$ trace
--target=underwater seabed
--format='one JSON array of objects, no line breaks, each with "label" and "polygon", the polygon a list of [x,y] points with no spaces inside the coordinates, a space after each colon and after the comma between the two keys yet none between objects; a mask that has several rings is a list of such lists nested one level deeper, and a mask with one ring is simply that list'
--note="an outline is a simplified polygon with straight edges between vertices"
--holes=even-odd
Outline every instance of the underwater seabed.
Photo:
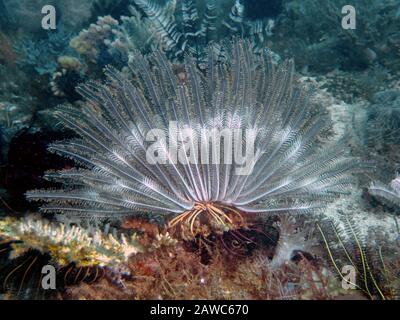
[{"label": "underwater seabed", "polygon": [[[397,0],[372,1],[302,0],[84,0],[0,0],[0,299],[159,300],[175,299],[246,300],[398,300],[400,296],[400,179],[398,175],[400,164],[400,6]],[[357,21],[355,29],[342,27],[343,5],[353,5]]]}]

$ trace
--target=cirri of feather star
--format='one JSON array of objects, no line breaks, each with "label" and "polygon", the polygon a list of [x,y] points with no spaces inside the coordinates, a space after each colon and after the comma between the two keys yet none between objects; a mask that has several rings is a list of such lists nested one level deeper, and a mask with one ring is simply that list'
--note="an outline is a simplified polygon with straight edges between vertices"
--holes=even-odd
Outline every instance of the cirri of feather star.
[{"label": "cirri of feather star", "polygon": [[237,41],[226,46],[227,63],[216,63],[210,46],[207,69],[199,70],[193,57],[188,56],[180,68],[171,64],[159,50],[147,58],[137,53],[130,58],[131,78],[109,67],[106,71],[107,80],[106,84],[90,83],[78,88],[86,102],[82,110],[63,107],[56,113],[60,121],[78,134],[80,138],[51,144],[49,150],[75,160],[78,168],[47,174],[47,177],[63,182],[62,190],[42,190],[27,192],[27,198],[44,202],[41,210],[85,217],[109,217],[119,218],[136,215],[165,216],[169,226],[186,237],[241,228],[245,227],[249,217],[262,217],[273,214],[311,213],[322,208],[333,198],[345,192],[354,181],[352,173],[362,166],[358,160],[347,156],[345,146],[340,142],[321,144],[317,137],[327,125],[323,117],[311,116],[310,91],[296,81],[293,61],[288,60],[278,65],[273,63],[270,54],[258,55],[253,53],[248,42]]}]

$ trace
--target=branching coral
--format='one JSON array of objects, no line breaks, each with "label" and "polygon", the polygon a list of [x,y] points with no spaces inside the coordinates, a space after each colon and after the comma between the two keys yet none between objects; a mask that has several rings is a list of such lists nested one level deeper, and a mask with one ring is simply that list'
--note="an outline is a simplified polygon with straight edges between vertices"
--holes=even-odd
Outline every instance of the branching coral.
[{"label": "branching coral", "polygon": [[130,256],[144,250],[135,236],[129,237],[122,234],[120,240],[111,234],[106,234],[98,230],[94,230],[91,232],[76,226],[67,226],[63,224],[56,224],[40,219],[36,219],[29,216],[20,220],[9,217],[0,221],[0,237],[6,240],[15,241],[12,245],[13,250],[11,256],[12,259],[22,255],[30,249],[35,249],[42,253],[49,253],[55,263],[59,266],[64,266],[74,262],[78,267],[97,266],[116,266],[127,261]]},{"label": "branching coral", "polygon": [[130,0],[93,0],[91,9],[92,11],[92,17],[96,17],[106,15],[110,15],[114,17],[118,17],[121,12],[125,12],[126,11],[129,4]]},{"label": "branching coral", "polygon": [[31,67],[40,75],[47,74],[51,74],[55,72],[57,65],[57,60],[60,56],[73,55],[73,51],[68,45],[69,41],[73,34],[69,32],[63,27],[59,26],[56,31],[48,31],[46,38],[38,40],[25,39],[16,43],[15,47],[20,56],[17,62],[21,67]]},{"label": "branching coral", "polygon": [[[125,232],[117,236],[116,232],[110,233],[106,225],[104,233],[97,227],[82,228],[68,223],[52,223],[35,216],[28,216],[21,219],[7,217],[0,220],[0,292],[11,292],[14,298],[23,299],[34,299],[53,298],[65,288],[83,283],[92,284],[104,278],[109,282],[110,287],[115,288],[126,294],[125,280],[130,279],[135,271],[129,269],[128,262],[134,255],[147,255],[158,250],[165,251],[167,247],[175,246],[178,242],[165,232],[160,234],[157,227],[151,238],[135,233],[129,237]],[[53,265],[56,269],[56,290],[41,290],[41,284],[42,277],[41,270],[45,265]],[[39,286],[36,290],[31,290]]]},{"label": "branching coral", "polygon": [[[27,198],[47,202],[40,210],[87,217],[108,217],[117,219],[140,214],[161,216],[169,220],[169,226],[185,238],[245,227],[251,214],[259,215],[309,213],[321,208],[332,199],[345,192],[355,180],[350,173],[363,167],[359,160],[347,156],[343,144],[335,142],[319,149],[316,142],[318,135],[326,125],[324,118],[308,118],[313,104],[308,101],[310,92],[296,82],[292,60],[279,65],[273,65],[269,53],[262,56],[254,54],[248,42],[237,41],[226,49],[230,63],[223,65],[215,64],[211,53],[206,73],[199,70],[194,59],[189,56],[185,61],[185,67],[175,76],[173,66],[161,52],[155,52],[149,60],[138,54],[132,57],[130,66],[134,74],[134,84],[122,74],[112,69],[107,70],[108,83],[104,85],[90,83],[78,89],[87,100],[82,112],[72,108],[64,108],[57,112],[58,119],[81,135],[80,139],[51,144],[50,150],[74,159],[83,168],[50,173],[46,177],[65,183],[65,189],[27,192]],[[229,132],[245,132],[246,136],[238,136],[239,151],[225,140],[222,145],[220,133],[223,129]],[[157,128],[167,136],[154,143],[154,138],[147,138]],[[241,155],[240,161],[233,163],[231,156],[234,152]],[[169,138],[177,141],[176,149],[168,147]],[[196,151],[195,144],[205,146],[206,153]],[[180,150],[180,161],[176,161],[174,150]],[[182,128],[189,129],[183,138]],[[247,144],[245,156],[241,147]]]},{"label": "branching coral", "polygon": [[110,40],[113,35],[113,30],[118,26],[119,22],[110,16],[105,16],[103,17],[99,17],[95,25],[93,22],[88,28],[81,31],[78,35],[71,39],[70,46],[74,49],[81,55],[85,57],[87,61],[91,63],[95,63],[99,58],[102,53],[102,50],[107,50],[106,41],[110,41]]}]

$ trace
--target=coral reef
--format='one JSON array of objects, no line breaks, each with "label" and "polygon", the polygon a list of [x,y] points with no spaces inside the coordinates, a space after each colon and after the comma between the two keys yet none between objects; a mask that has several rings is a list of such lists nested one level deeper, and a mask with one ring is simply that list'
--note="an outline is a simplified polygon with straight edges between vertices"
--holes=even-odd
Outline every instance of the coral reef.
[{"label": "coral reef", "polygon": [[279,32],[273,40],[274,44],[273,49],[279,52],[285,52],[291,56],[296,56],[296,61],[301,67],[320,72],[332,71],[337,68],[349,70],[363,70],[375,63],[394,69],[398,69],[399,53],[398,46],[400,38],[398,27],[400,17],[397,13],[398,9],[398,2],[393,0],[378,1],[359,0],[353,1],[351,5],[355,7],[357,12],[357,30],[346,30],[340,27],[342,16],[341,12],[342,6],[350,4],[345,1],[329,0],[321,2],[314,0],[299,1],[295,0],[285,0],[283,4],[283,14],[276,28]]},{"label": "coral reef", "polygon": [[47,74],[51,74],[55,72],[57,65],[57,59],[61,56],[72,55],[73,51],[68,47],[69,40],[72,36],[72,33],[68,32],[64,27],[59,26],[56,31],[47,31],[46,38],[38,40],[23,39],[16,43],[15,47],[17,52],[20,56],[18,63],[22,68],[27,67],[31,67],[40,75]]},{"label": "coral reef", "polygon": [[[325,266],[315,266],[306,260],[276,269],[271,269],[263,253],[258,251],[250,257],[242,258],[235,258],[235,263],[232,262],[233,257],[217,253],[213,255],[213,260],[208,264],[202,264],[195,253],[191,253],[179,246],[169,248],[167,251],[159,251],[146,256],[137,256],[129,262],[130,269],[135,271],[133,278],[125,282],[126,290],[122,292],[104,280],[93,285],[82,284],[78,287],[68,288],[64,298],[71,299],[223,299],[231,300],[254,299],[334,299],[350,294],[339,287],[341,286]],[[354,299],[359,299],[356,293],[352,293]]]},{"label": "coral reef", "polygon": [[[158,49],[163,50],[171,61],[182,61],[185,54],[192,54],[201,66],[206,62],[207,46],[210,42],[234,35],[250,38],[255,51],[261,51],[268,38],[272,33],[274,26],[273,18],[261,18],[254,20],[246,19],[244,15],[244,7],[240,0],[231,1],[231,7],[228,11],[224,5],[219,2],[212,0],[205,2],[190,0],[184,0],[180,1],[170,0],[163,5],[154,0],[133,0],[129,8],[130,16],[121,15],[120,21],[110,16],[99,17],[97,23],[84,30],[71,41],[71,46],[81,53],[89,60],[103,67],[105,62],[120,66],[126,63],[129,55],[137,49],[145,53]],[[216,54],[223,57],[223,53],[220,47],[215,46]]]},{"label": "coral reef", "polygon": [[88,231],[76,226],[67,226],[64,224],[53,224],[42,219],[28,216],[20,220],[8,217],[0,222],[0,237],[5,240],[14,241],[19,241],[12,244],[12,252],[10,258],[14,259],[24,254],[30,249],[34,249],[42,253],[49,253],[57,266],[65,266],[72,262],[79,266],[115,266],[127,261],[130,256],[143,250],[135,236],[128,237],[122,234],[120,239],[114,237],[111,233],[106,234],[98,230]]},{"label": "coral reef", "polygon": [[[14,292],[14,296],[20,299],[46,299],[61,298],[57,296],[67,288],[84,283],[92,285],[102,279],[106,279],[111,285],[126,293],[125,281],[131,279],[132,274],[136,272],[128,267],[128,260],[135,255],[147,255],[157,251],[164,251],[168,248],[176,245],[177,241],[166,232],[157,231],[150,237],[146,234],[139,235],[135,233],[127,232],[117,234],[114,228],[112,233],[108,224],[102,232],[99,227],[83,228],[69,221],[61,222],[50,222],[38,216],[29,215],[22,218],[6,217],[0,221],[0,281],[3,285],[0,292]],[[40,271],[42,267],[50,264],[57,269],[57,286],[54,291],[49,293],[39,288],[33,293],[30,288],[39,286],[42,277]],[[3,260],[6,254],[7,259]],[[22,272],[17,272],[20,268]]]},{"label": "coral reef", "polygon": [[[322,242],[325,246],[327,250],[327,256],[331,262],[333,270],[336,270],[338,277],[343,281],[364,293],[370,299],[398,299],[398,288],[395,284],[399,282],[398,271],[392,267],[399,264],[398,245],[387,240],[384,230],[375,230],[371,228],[367,236],[362,235],[356,222],[344,212],[341,217],[343,222],[342,227],[328,220],[318,226],[322,236]],[[355,272],[355,276],[354,283],[344,276],[348,274],[343,267],[351,267]]]},{"label": "coral reef", "polygon": [[[172,66],[161,52],[156,52],[150,61],[155,68],[149,73],[150,63],[140,53],[131,58],[131,68],[136,80],[134,84],[122,74],[112,69],[108,69],[108,85],[88,84],[79,89],[87,101],[82,113],[74,108],[64,108],[57,112],[59,119],[79,134],[81,138],[51,145],[50,150],[76,160],[83,168],[47,174],[48,179],[65,182],[66,189],[28,192],[27,198],[47,202],[40,208],[44,212],[57,212],[84,217],[107,217],[113,219],[140,214],[159,215],[167,219],[170,227],[184,238],[215,231],[222,232],[232,229],[245,227],[252,214],[307,213],[321,208],[337,195],[343,194],[354,181],[351,173],[364,168],[365,164],[357,159],[347,157],[341,142],[334,142],[319,150],[315,141],[326,125],[324,117],[308,119],[313,104],[308,101],[309,91],[295,81],[292,61],[287,61],[278,66],[273,64],[268,53],[261,57],[253,53],[248,42],[237,41],[226,50],[230,57],[230,64],[220,68],[211,60],[205,75],[198,70],[192,56],[185,59],[185,68],[175,76]],[[175,158],[167,143],[168,139],[163,139],[153,146],[145,137],[154,128],[169,132],[170,121],[176,121],[177,135],[182,128],[189,127],[192,132],[188,137],[194,146],[205,132],[214,132],[214,140],[219,129],[246,130],[246,138],[240,143],[252,141],[250,162],[238,166],[227,162],[210,160],[214,150],[208,145],[207,159],[202,161],[200,152],[189,162],[186,151],[178,163],[167,161]],[[146,152],[151,145],[157,151],[159,159],[154,151]],[[225,143],[220,151],[233,147]],[[250,86],[256,78],[258,86]],[[183,140],[176,145],[180,148]]]},{"label": "coral reef", "polygon": [[334,95],[338,99],[342,100],[347,103],[355,105],[359,103],[374,103],[374,97],[377,93],[398,88],[397,87],[398,75],[385,68],[378,65],[373,65],[368,70],[359,72],[353,71],[334,70],[323,76],[318,76],[319,82],[324,84],[321,88],[326,89]]},{"label": "coral reef", "polygon": [[[398,0],[352,0],[214,0],[0,0],[0,299],[400,299],[400,229],[398,219],[400,199],[399,157],[400,63],[400,8]],[[42,6],[50,4],[56,6],[57,30],[42,30]],[[52,265],[56,268],[56,290],[46,290],[41,287],[43,266]],[[343,6],[351,4],[356,10],[356,30],[345,30],[341,24]],[[228,140],[225,129],[233,131]],[[207,148],[196,150],[205,141]]]},{"label": "coral reef", "polygon": [[92,64],[97,62],[101,54],[102,56],[102,50],[106,50],[106,40],[110,42],[110,39],[113,35],[113,30],[115,30],[119,23],[118,21],[110,16],[106,16],[102,17],[99,17],[95,25],[93,22],[88,29],[83,30],[76,36],[70,40],[70,46],[75,50],[81,55],[84,56],[87,61]]}]

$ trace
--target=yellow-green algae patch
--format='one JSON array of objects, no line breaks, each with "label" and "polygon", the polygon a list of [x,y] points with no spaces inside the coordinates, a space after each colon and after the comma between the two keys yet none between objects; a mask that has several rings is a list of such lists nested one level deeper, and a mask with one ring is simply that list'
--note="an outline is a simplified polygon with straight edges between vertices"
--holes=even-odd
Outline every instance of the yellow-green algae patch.
[{"label": "yellow-green algae patch", "polygon": [[10,256],[11,259],[20,256],[30,249],[35,249],[42,253],[49,253],[55,263],[61,266],[74,262],[78,267],[93,266],[108,266],[117,265],[126,262],[129,257],[144,250],[136,235],[129,236],[122,234],[117,238],[111,234],[107,234],[97,229],[91,230],[87,230],[78,226],[67,226],[61,223],[50,222],[46,220],[36,218],[31,216],[20,219],[10,217],[0,220],[0,237],[6,240],[14,241],[11,246],[13,250]]}]

